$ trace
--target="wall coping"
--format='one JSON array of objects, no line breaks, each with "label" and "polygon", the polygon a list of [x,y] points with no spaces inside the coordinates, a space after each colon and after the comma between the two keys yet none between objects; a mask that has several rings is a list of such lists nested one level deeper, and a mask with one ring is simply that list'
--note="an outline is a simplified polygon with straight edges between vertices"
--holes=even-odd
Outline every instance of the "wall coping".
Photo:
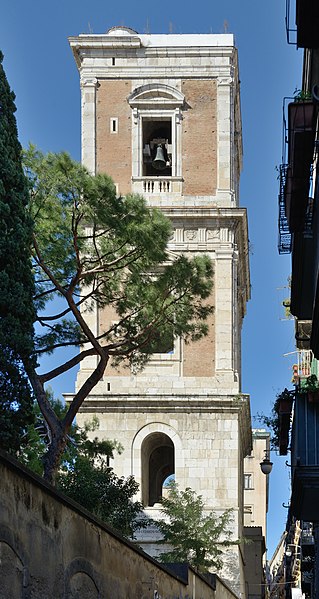
[{"label": "wall coping", "polygon": [[173,572],[170,568],[165,566],[150,556],[128,539],[124,537],[118,532],[106,523],[95,516],[78,503],[62,493],[46,481],[40,476],[33,472],[8,453],[0,449],[0,463],[3,463],[7,468],[16,473],[19,477],[23,478],[49,495],[59,502],[75,512],[119,541],[127,546],[136,553],[140,555],[146,560],[165,572],[165,574],[187,586],[188,582],[188,572],[191,571],[213,590],[216,585],[216,580],[237,598],[237,597],[231,590],[226,583],[215,574],[211,574],[212,578],[212,582],[208,581],[205,576],[198,572],[191,566],[187,564],[183,564],[185,573],[185,578]]}]

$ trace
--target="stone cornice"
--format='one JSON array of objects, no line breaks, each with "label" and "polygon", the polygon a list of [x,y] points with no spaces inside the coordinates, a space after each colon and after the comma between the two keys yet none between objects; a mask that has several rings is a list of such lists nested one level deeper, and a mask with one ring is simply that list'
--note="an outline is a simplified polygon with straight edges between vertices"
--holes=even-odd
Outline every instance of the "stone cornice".
[{"label": "stone cornice", "polygon": [[[242,438],[242,446],[243,458],[251,452],[252,448],[251,420],[249,395],[244,394],[236,395],[229,394],[219,395],[189,395],[179,396],[172,394],[150,395],[140,394],[119,394],[115,395],[107,394],[91,394],[89,398],[83,403],[80,413],[113,413],[145,413],[146,411],[151,414],[162,413],[174,413],[179,414],[184,413],[219,414],[238,415],[239,421],[239,426]],[[64,394],[65,402],[72,401],[73,395],[71,394]]]},{"label": "stone cornice", "polygon": [[[242,413],[249,414],[249,395],[234,395],[230,394],[218,395],[196,395],[176,395],[172,393],[162,394],[134,394],[120,393],[115,395],[102,393],[98,394],[91,393],[89,397],[82,406],[81,412],[92,411],[92,407],[96,411],[106,412],[123,411],[146,412],[172,412],[231,413]],[[64,394],[64,397],[67,402],[72,400],[74,394]]]},{"label": "stone cornice", "polygon": [[233,35],[224,36],[219,34],[206,36],[204,35],[182,35],[176,36],[172,35],[142,36],[135,35],[129,36],[101,34],[81,34],[78,36],[69,36],[68,40],[71,47],[76,49],[109,50],[120,48],[127,49],[133,49],[140,48],[149,54],[166,55],[170,53],[175,56],[179,53],[184,56],[189,55],[207,54],[210,55],[232,55],[235,50]]},{"label": "stone cornice", "polygon": [[[68,38],[75,60],[79,69],[83,66],[83,62],[88,58],[106,59],[115,56],[120,56],[124,53],[127,56],[138,58],[143,57],[144,61],[148,58],[176,58],[221,57],[227,57],[231,58],[235,56],[235,62],[237,59],[236,50],[233,44],[233,36],[230,35],[226,36],[219,35],[205,36],[149,36],[151,43],[147,40],[147,36],[113,36],[103,35],[88,35],[72,36]],[[217,43],[222,41],[221,38],[229,42],[224,45]],[[115,70],[110,65],[105,65],[107,69]],[[197,63],[196,72],[202,70]],[[206,43],[202,43],[204,38],[207,38]],[[208,37],[211,38],[211,42],[207,43]],[[184,44],[179,42],[184,41]]]},{"label": "stone cornice", "polygon": [[[250,299],[250,282],[249,259],[249,248],[248,231],[247,212],[245,208],[229,208],[223,207],[219,208],[179,207],[162,207],[163,212],[173,221],[182,220],[186,227],[191,223],[196,223],[196,227],[201,227],[201,221],[215,221],[220,228],[225,227],[235,230],[235,242],[238,247],[238,252],[241,268],[241,278],[240,283],[243,296],[243,314],[245,311],[246,302]],[[206,241],[206,246],[203,246],[204,251],[210,247]],[[212,245],[211,249],[215,249]]]},{"label": "stone cornice", "polygon": [[[112,67],[104,63],[105,60],[110,59],[110,56],[104,57],[100,60],[96,57],[91,57],[99,61],[93,65],[83,63],[75,54],[78,70],[86,76],[90,77],[95,76],[101,81],[106,80],[136,80],[146,79],[155,80],[153,79],[166,81],[168,77],[175,80],[190,79],[198,79],[217,80],[218,86],[222,85],[226,86],[232,85],[231,80],[229,77],[230,67],[222,67],[219,65],[212,65],[208,63],[199,67],[181,63],[180,56],[174,64],[155,66],[147,63],[146,59],[140,64],[130,64],[123,66],[116,66]],[[174,73],[172,77],[172,68]]]},{"label": "stone cornice", "polygon": [[161,209],[165,212],[165,214],[171,218],[196,219],[226,219],[235,223],[237,221],[243,221],[247,224],[247,212],[246,208],[232,207],[220,207],[214,206],[210,207],[188,206],[166,206]]}]

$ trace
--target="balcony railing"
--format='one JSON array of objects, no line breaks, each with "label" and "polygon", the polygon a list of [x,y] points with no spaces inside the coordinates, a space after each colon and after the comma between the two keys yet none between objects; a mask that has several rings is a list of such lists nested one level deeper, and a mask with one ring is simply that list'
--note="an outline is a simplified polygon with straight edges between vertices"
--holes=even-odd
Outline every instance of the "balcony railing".
[{"label": "balcony railing", "polygon": [[290,44],[296,45],[301,48],[319,48],[319,42],[318,34],[319,26],[319,5],[317,0],[286,0],[286,12],[285,21],[287,38],[287,42]]},{"label": "balcony railing", "polygon": [[297,101],[286,103],[289,98],[285,98],[283,106],[283,145],[282,162],[279,173],[280,188],[279,193],[279,241],[278,245],[279,253],[289,253],[291,249],[291,238],[289,233],[301,232],[308,237],[312,235],[312,221],[313,211],[312,184],[313,160],[316,149],[315,142],[315,127],[317,116],[317,107],[313,101],[301,99]]},{"label": "balcony railing", "polygon": [[170,195],[175,193],[180,194],[182,191],[182,177],[166,177],[156,176],[152,177],[148,176],[142,177],[133,177],[132,181],[133,183],[133,192],[150,195]]},{"label": "balcony railing", "polygon": [[280,171],[279,176],[280,186],[278,200],[279,206],[278,227],[279,235],[278,244],[278,248],[279,254],[285,254],[291,252],[292,240],[291,234],[289,228],[288,221],[286,216],[285,199],[285,192],[287,173],[288,165],[282,164],[280,167]]},{"label": "balcony railing", "polygon": [[285,21],[287,41],[288,44],[295,45],[297,44],[297,30],[295,25],[295,0],[293,0],[294,4],[292,4],[291,0],[286,0],[286,10]]},{"label": "balcony railing", "polygon": [[286,214],[291,232],[304,231],[306,222],[307,210],[309,202],[309,192],[315,141],[315,120],[316,108],[313,102],[310,101],[290,102],[288,108],[288,160],[289,166],[287,174],[286,189]]},{"label": "balcony railing", "polygon": [[297,43],[298,47],[307,48],[318,48],[319,46],[318,32],[319,28],[319,6],[317,0],[296,0],[296,14],[297,36]]},{"label": "balcony railing", "polygon": [[297,363],[293,365],[293,383],[296,385],[303,381],[312,374],[317,374],[317,360],[314,360],[313,353],[311,350],[301,350],[297,352]]},{"label": "balcony railing", "polygon": [[307,530],[302,530],[301,535],[301,544],[304,545],[313,545],[314,543],[314,537],[312,531],[313,530],[305,529]]},{"label": "balcony railing", "polygon": [[169,193],[172,186],[170,181],[169,179],[165,180],[149,179],[143,181],[143,189],[145,193],[154,193],[154,191],[158,193]]}]

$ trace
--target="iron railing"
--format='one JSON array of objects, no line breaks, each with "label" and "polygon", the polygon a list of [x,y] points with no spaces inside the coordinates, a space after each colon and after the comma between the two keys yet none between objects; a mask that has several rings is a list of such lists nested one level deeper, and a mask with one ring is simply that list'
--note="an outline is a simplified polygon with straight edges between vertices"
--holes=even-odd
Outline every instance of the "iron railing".
[{"label": "iron railing", "polygon": [[279,254],[286,254],[291,252],[292,242],[292,237],[289,228],[288,221],[286,216],[285,201],[285,188],[287,176],[288,164],[281,164],[279,170],[279,180],[280,184],[279,189],[278,203],[279,205],[278,228],[279,235],[278,244],[278,248]]},{"label": "iron railing", "polygon": [[287,43],[291,45],[297,45],[297,28],[296,26],[292,28],[291,26],[291,22],[295,22],[296,18],[295,9],[296,4],[296,0],[294,0],[293,5],[294,3],[294,9],[291,9],[291,0],[286,0],[286,6],[285,23],[286,31]]}]

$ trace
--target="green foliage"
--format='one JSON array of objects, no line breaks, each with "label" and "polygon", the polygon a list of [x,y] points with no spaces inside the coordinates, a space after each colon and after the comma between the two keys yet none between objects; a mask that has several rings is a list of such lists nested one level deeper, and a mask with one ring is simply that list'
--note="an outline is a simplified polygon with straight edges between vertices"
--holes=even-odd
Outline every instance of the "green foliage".
[{"label": "green foliage", "polygon": [[[91,436],[99,427],[99,422],[97,417],[94,415],[90,422],[86,422],[82,429],[74,422],[70,428],[67,439],[67,443],[64,450],[61,460],[62,467],[68,469],[76,459],[80,453],[90,458],[94,459],[99,455],[103,455],[107,462],[114,457],[114,451],[121,453],[123,448],[117,441],[105,440],[101,440],[96,436]],[[26,446],[23,447],[19,453],[18,459],[39,475],[43,475],[43,467],[44,457],[50,445],[50,431],[47,426],[37,402],[33,403],[33,417],[32,421],[25,431],[25,436],[27,440]],[[47,398],[55,413],[58,420],[62,422],[69,408],[58,399],[54,398],[52,389],[48,388],[46,391]]]},{"label": "green foliage", "polygon": [[[173,333],[196,339],[207,332],[206,318],[212,311],[211,306],[204,306],[198,301],[208,297],[212,286],[212,268],[208,257],[197,257],[191,261],[182,256],[171,262],[166,251],[171,229],[169,221],[161,211],[148,208],[142,196],[116,197],[114,184],[107,175],[91,176],[85,168],[75,162],[65,153],[44,156],[31,147],[25,155],[25,165],[30,184],[30,209],[35,225],[34,265],[37,285],[37,307],[43,309],[48,302],[57,296],[72,296],[75,304],[79,301],[80,290],[82,305],[85,299],[85,308],[88,312],[96,302],[100,309],[111,304],[119,319],[116,325],[110,323],[100,337],[109,347],[109,353],[121,359],[130,355],[136,363],[145,361],[145,355],[152,351],[152,339],[160,336],[166,338]],[[55,318],[40,317],[40,323],[47,331],[37,338],[39,352],[49,352],[61,345],[78,345],[90,340],[68,304],[61,320],[61,313]],[[139,348],[144,349],[143,355],[136,355]]]},{"label": "green foliage", "polygon": [[[119,361],[126,360],[135,368],[141,368],[158,347],[170,347],[174,336],[195,340],[207,333],[207,319],[214,309],[206,302],[212,290],[212,264],[207,256],[197,256],[191,261],[184,256],[174,257],[166,251],[171,232],[170,222],[160,210],[149,208],[142,196],[116,197],[114,184],[106,174],[93,176],[81,165],[75,162],[65,153],[44,155],[31,146],[24,156],[25,171],[29,182],[29,208],[34,224],[32,251],[36,288],[35,301],[40,329],[36,339],[37,354],[51,353],[57,348],[73,346],[75,350],[74,357],[60,364],[50,372],[39,375],[29,367],[28,373],[33,389],[52,435],[52,441],[47,457],[45,476],[53,481],[72,421],[85,399],[100,380],[108,364],[116,365]],[[78,390],[63,421],[59,420],[45,397],[44,384],[76,365],[88,355],[97,355],[97,367]],[[108,317],[104,319],[98,337],[88,324],[87,314],[96,307],[100,309],[109,308]],[[54,310],[57,298],[65,303],[59,311]]]},{"label": "green foliage", "polygon": [[0,238],[0,448],[15,454],[24,443],[24,433],[26,426],[32,421],[32,394],[22,366],[22,359],[31,360],[33,349],[33,323],[34,319],[33,300],[33,279],[31,267],[30,248],[32,229],[32,222],[26,210],[28,199],[28,190],[21,163],[21,147],[18,140],[16,121],[14,115],[16,108],[14,102],[15,97],[9,86],[2,64],[3,56],[0,51],[0,229],[1,233]]},{"label": "green foliage", "polygon": [[26,434],[26,429],[34,422],[34,416],[32,408],[32,400],[29,383],[22,370],[21,366],[14,353],[6,347],[0,346],[0,448],[14,455],[28,444],[28,440]]},{"label": "green foliage", "polygon": [[72,464],[64,465],[57,478],[57,487],[64,493],[116,529],[125,536],[133,538],[134,532],[145,523],[136,519],[143,507],[141,503],[131,500],[138,490],[138,485],[132,476],[125,478],[116,476],[112,468],[107,465],[107,461],[103,457],[93,458],[81,450]]},{"label": "green foliage", "polygon": [[30,356],[33,350],[33,323],[34,319],[33,298],[33,281],[30,258],[30,245],[32,233],[32,222],[26,211],[26,206],[28,202],[28,190],[21,163],[21,148],[18,141],[15,115],[14,94],[10,90],[2,65],[3,55],[0,53],[0,163],[0,228],[1,232],[0,241],[0,335],[1,345],[10,347],[17,355]]},{"label": "green foliage", "polygon": [[[294,318],[292,314],[291,313],[291,299],[290,297],[286,297],[282,302],[284,309],[285,318],[288,319],[292,319]],[[290,275],[287,280],[288,284],[288,289],[291,290],[291,275]]]},{"label": "green foliage", "polygon": [[289,391],[286,387],[284,390],[276,395],[276,399],[273,405],[271,412],[269,416],[265,415],[262,413],[257,415],[257,419],[265,426],[270,429],[271,433],[270,443],[271,449],[278,450],[280,446],[280,407],[283,401],[292,404],[294,393],[294,391]]},{"label": "green foliage", "polygon": [[303,381],[302,390],[304,392],[315,392],[319,390],[319,383],[316,374],[313,374],[309,376]]},{"label": "green foliage", "polygon": [[[132,500],[138,489],[138,485],[133,477],[123,478],[118,478],[109,464],[109,460],[113,458],[115,450],[121,454],[122,446],[117,441],[101,440],[97,437],[89,438],[88,434],[98,430],[99,424],[97,417],[93,417],[92,421],[85,423],[84,428],[80,429],[76,424],[72,425],[61,461],[61,466],[56,479],[56,486],[64,493],[126,536],[133,538],[135,530],[145,525],[145,521],[135,520],[143,506],[138,502]],[[45,423],[37,403],[34,403],[34,422],[28,426],[25,436],[27,443],[17,456],[22,462],[39,475],[43,475],[43,457],[48,448],[50,441]],[[58,418],[62,420],[67,411],[67,407],[60,401],[53,398],[52,391],[47,391],[48,398]]]},{"label": "green foliage", "polygon": [[296,88],[293,95],[294,97],[294,102],[301,102],[308,101],[313,99],[312,94],[310,91],[301,90],[297,88]]},{"label": "green foliage", "polygon": [[222,547],[237,543],[231,540],[231,533],[228,527],[232,520],[232,510],[226,510],[219,518],[213,511],[206,515],[204,509],[204,502],[201,495],[197,496],[191,488],[187,488],[183,491],[179,491],[176,483],[172,482],[169,486],[168,496],[162,499],[162,512],[166,518],[155,522],[163,535],[164,540],[172,549],[160,555],[160,560],[165,563],[175,562],[179,563],[186,562],[201,572],[206,572],[212,568],[218,569],[222,567]]}]

